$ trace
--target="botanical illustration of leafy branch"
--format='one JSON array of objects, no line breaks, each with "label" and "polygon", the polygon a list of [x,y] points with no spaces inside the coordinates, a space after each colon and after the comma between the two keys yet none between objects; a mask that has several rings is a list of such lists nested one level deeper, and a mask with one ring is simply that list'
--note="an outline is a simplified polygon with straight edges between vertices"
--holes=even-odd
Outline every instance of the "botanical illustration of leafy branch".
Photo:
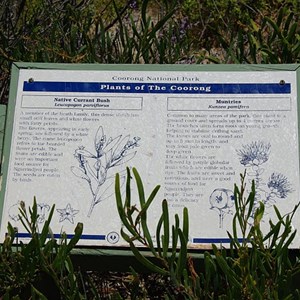
[{"label": "botanical illustration of leafy branch", "polygon": [[111,137],[107,138],[105,134],[102,126],[100,126],[97,131],[94,140],[95,152],[87,151],[83,145],[77,148],[74,155],[79,163],[79,167],[72,166],[71,170],[74,175],[87,181],[92,195],[92,199],[88,214],[88,217],[90,217],[95,206],[102,201],[110,197],[114,192],[114,174],[109,174],[109,170],[131,160],[135,156],[137,151],[133,149],[139,146],[139,137],[134,137],[130,140],[130,135],[122,136],[124,135],[119,135],[113,138]]}]

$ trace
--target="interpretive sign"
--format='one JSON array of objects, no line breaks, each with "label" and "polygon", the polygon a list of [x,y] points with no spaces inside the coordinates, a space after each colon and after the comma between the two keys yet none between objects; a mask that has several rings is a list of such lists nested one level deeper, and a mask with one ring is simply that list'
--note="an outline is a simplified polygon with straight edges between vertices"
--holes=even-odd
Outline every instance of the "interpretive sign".
[{"label": "interpretive sign", "polygon": [[[127,246],[119,234],[122,225],[117,212],[114,191],[115,174],[119,173],[123,183],[126,176],[126,167],[135,167],[139,172],[149,194],[156,185],[160,184],[161,188],[150,210],[149,223],[153,223],[153,232],[161,211],[161,201],[167,198],[171,213],[181,214],[183,207],[188,207],[190,220],[190,247],[203,247],[209,243],[228,243],[227,231],[231,230],[234,207],[233,186],[240,183],[240,174],[246,170],[248,189],[254,179],[256,184],[256,207],[261,200],[266,206],[265,227],[275,215],[272,205],[276,205],[282,214],[290,212],[299,201],[299,151],[297,102],[299,74],[297,65],[283,66],[279,70],[274,66],[263,67],[239,66],[109,66],[18,64],[14,67],[5,139],[4,176],[2,183],[2,201],[1,238],[5,235],[7,221],[17,227],[20,239],[28,237],[18,218],[18,205],[21,200],[29,206],[36,195],[39,212],[39,223],[43,223],[52,205],[56,204],[51,229],[58,236],[62,231],[72,235],[76,223],[81,222],[85,225],[80,245],[109,246]],[[300,217],[294,217],[294,227],[300,227]],[[300,247],[300,240],[297,236],[292,247]]]}]

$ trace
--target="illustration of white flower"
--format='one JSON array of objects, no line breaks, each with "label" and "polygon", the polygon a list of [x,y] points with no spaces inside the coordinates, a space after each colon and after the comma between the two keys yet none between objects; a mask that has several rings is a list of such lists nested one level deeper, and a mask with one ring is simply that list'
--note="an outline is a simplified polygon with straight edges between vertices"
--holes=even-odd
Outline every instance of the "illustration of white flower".
[{"label": "illustration of white flower", "polygon": [[[97,204],[109,197],[114,193],[114,174],[109,175],[109,170],[114,167],[121,165],[131,160],[136,154],[135,148],[140,146],[138,143],[140,139],[139,137],[133,137],[131,140],[129,135],[124,136],[120,135],[114,138],[108,138],[104,133],[103,127],[101,125],[96,132],[94,141],[95,151],[93,152],[86,150],[84,146],[81,146],[76,149],[74,155],[79,163],[78,167],[72,166],[71,170],[74,175],[87,181],[92,195],[92,199],[88,215],[91,216],[94,208]],[[121,180],[126,177],[121,175]]]},{"label": "illustration of white flower", "polygon": [[75,215],[80,211],[78,210],[73,209],[69,203],[68,203],[66,207],[66,208],[61,209],[57,209],[58,214],[59,212],[60,217],[59,222],[63,222],[63,221],[67,220],[71,223],[74,224],[74,219]]}]

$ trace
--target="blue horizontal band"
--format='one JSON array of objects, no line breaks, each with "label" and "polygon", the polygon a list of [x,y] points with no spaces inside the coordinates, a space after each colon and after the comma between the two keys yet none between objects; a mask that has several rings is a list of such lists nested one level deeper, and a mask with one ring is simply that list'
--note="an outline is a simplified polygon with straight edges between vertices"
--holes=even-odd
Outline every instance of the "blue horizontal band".
[{"label": "blue horizontal band", "polygon": [[200,83],[196,84],[182,83],[137,83],[93,82],[58,82],[38,81],[30,82],[24,81],[23,91],[40,92],[60,92],[111,93],[138,93],[173,94],[289,94],[291,91],[291,84],[289,83],[282,84],[276,83],[243,83],[235,84],[237,83],[220,84]]},{"label": "blue horizontal band", "polygon": [[[193,243],[198,244],[206,244],[223,243],[230,243],[231,241],[231,239],[229,238],[193,238]],[[244,239],[243,238],[239,238],[238,240],[239,242],[243,242]]]},{"label": "blue horizontal band", "polygon": [[[93,235],[83,234],[80,239],[85,240],[105,240],[106,236],[104,235]],[[16,233],[16,237],[19,238],[31,238],[31,234],[27,233]],[[62,234],[52,234],[54,235],[49,235],[49,239],[51,237],[54,237],[56,239],[62,238]],[[69,239],[73,238],[74,236],[74,234],[68,234],[65,236]]]}]

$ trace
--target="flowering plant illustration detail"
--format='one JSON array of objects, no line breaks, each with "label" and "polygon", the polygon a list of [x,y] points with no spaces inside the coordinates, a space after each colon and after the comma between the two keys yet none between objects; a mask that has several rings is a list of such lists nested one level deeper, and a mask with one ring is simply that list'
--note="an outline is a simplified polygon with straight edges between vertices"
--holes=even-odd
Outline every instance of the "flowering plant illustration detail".
[{"label": "flowering plant illustration detail", "polygon": [[[56,209],[57,214],[58,212],[59,218],[59,222],[68,221],[73,224],[74,224],[74,219],[75,215],[80,211],[72,208],[70,203],[69,202],[65,208]],[[43,224],[46,220],[48,216],[48,214],[50,210],[50,206],[46,203],[37,203],[37,212],[38,216],[37,223],[39,224]],[[21,204],[21,200],[11,206],[8,211],[9,218],[13,221],[16,222],[20,222],[20,212],[19,208]]]},{"label": "flowering plant illustration detail", "polygon": [[[99,203],[113,195],[114,191],[114,174],[108,172],[113,168],[119,166],[129,161],[134,158],[137,152],[135,148],[139,147],[140,138],[135,136],[131,139],[129,134],[124,136],[123,135],[119,135],[113,138],[105,135],[103,127],[100,125],[95,135],[94,142],[95,151],[93,152],[87,151],[83,145],[77,148],[74,155],[79,163],[79,167],[72,166],[71,170],[74,175],[86,181],[92,196],[90,207],[88,213],[88,217],[90,217],[95,206]],[[124,173],[123,179],[125,179],[125,175]]]},{"label": "flowering plant illustration detail", "polygon": [[286,199],[289,193],[293,192],[293,189],[287,177],[283,174],[279,172],[273,172],[268,176],[265,175],[265,166],[269,161],[271,150],[271,144],[267,142],[263,141],[254,141],[250,143],[243,145],[240,149],[236,150],[240,163],[245,167],[247,171],[247,175],[250,177],[249,181],[254,180],[256,190],[254,207],[253,208],[253,214],[261,201],[267,208],[274,205],[278,199]]},{"label": "flowering plant illustration detail", "polygon": [[74,221],[75,215],[80,211],[73,208],[72,208],[70,203],[69,202],[65,208],[56,209],[59,215],[59,222],[62,222],[66,220],[73,224],[74,224]]},{"label": "flowering plant illustration detail", "polygon": [[[265,206],[267,208],[275,204],[278,199],[285,199],[293,190],[288,178],[284,174],[274,171],[267,177],[265,174],[265,166],[269,161],[271,150],[271,144],[264,141],[253,141],[248,144],[242,145],[242,147],[236,151],[240,164],[245,166],[250,183],[254,179],[256,192],[251,218],[253,219],[255,210],[259,207],[259,202],[262,202]],[[233,213],[231,208],[234,206],[234,195],[232,191],[224,188],[216,188],[211,194],[209,199],[210,205],[210,209],[217,211],[219,218],[219,228],[223,228],[223,222],[225,215]]]},{"label": "flowering plant illustration detail", "polygon": [[223,228],[223,222],[225,215],[232,213],[231,207],[232,208],[234,204],[234,195],[232,191],[228,189],[220,188],[216,188],[211,194],[209,200],[211,207],[209,207],[213,210],[217,211],[217,212],[219,216],[219,228]]},{"label": "flowering plant illustration detail", "polygon": [[[48,204],[44,203],[37,203],[37,212],[38,216],[37,223],[41,224],[44,223],[50,210],[50,206]],[[20,213],[19,208],[21,204],[21,201],[18,201],[18,202],[9,207],[8,214],[9,218],[13,221],[18,222],[20,221]]]}]

